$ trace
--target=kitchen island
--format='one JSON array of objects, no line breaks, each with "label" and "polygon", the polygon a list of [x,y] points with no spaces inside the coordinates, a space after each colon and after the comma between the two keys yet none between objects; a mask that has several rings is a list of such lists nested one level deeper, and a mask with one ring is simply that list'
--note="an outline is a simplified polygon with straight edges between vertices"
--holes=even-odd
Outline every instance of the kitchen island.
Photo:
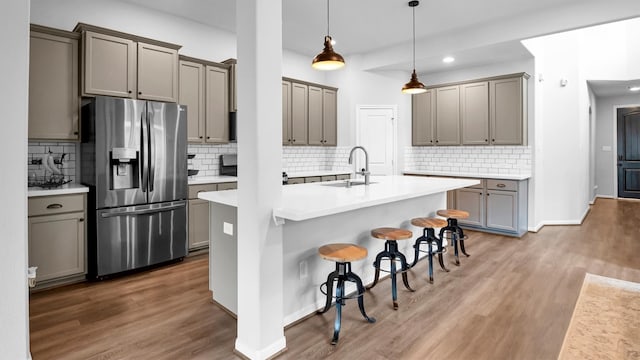
[{"label": "kitchen island", "polygon": [[[353,264],[353,271],[359,274],[365,284],[371,282],[374,275],[372,263],[377,253],[384,248],[384,242],[370,237],[370,230],[377,227],[389,226],[409,228],[414,231],[415,238],[420,230],[411,226],[410,221],[413,217],[434,216],[438,209],[446,208],[446,191],[478,184],[478,180],[413,177],[409,176],[371,177],[371,185],[357,184],[346,187],[346,181],[291,185],[282,187],[282,206],[273,209],[273,221],[282,226],[283,254],[283,326],[300,319],[322,307],[325,301],[319,287],[334,268],[334,264],[320,259],[317,254],[317,248],[328,243],[355,243],[368,249],[368,258]],[[237,273],[250,264],[242,263],[243,255],[237,253],[237,190],[200,193],[197,197],[210,201],[210,273],[209,284],[215,301],[233,314],[237,314]],[[400,250],[413,260],[413,240],[400,243]],[[347,292],[355,290],[348,287]]]}]

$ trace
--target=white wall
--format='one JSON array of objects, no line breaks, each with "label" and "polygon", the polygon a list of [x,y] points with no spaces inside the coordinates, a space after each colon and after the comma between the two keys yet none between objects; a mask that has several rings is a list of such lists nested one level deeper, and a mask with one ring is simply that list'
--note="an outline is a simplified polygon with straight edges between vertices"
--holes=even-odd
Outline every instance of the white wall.
[{"label": "white wall", "polygon": [[5,30],[0,33],[0,45],[3,50],[0,59],[0,102],[3,112],[1,120],[3,130],[0,134],[0,150],[5,154],[11,154],[3,159],[3,174],[0,178],[0,197],[4,205],[0,210],[0,222],[2,250],[0,254],[0,324],[0,357],[4,359],[29,359],[28,314],[28,293],[26,280],[27,262],[27,178],[27,139],[29,36],[29,2],[21,0],[9,0],[3,2],[0,20]]},{"label": "white wall", "polygon": [[[586,80],[624,80],[637,78],[640,71],[639,52],[633,48],[640,30],[640,20],[635,19],[622,22],[604,25],[522,41],[535,57],[535,71],[544,80],[535,82],[536,103],[535,120],[535,156],[534,173],[536,177],[535,200],[536,205],[534,222],[536,227],[543,224],[557,224],[580,223],[586,213],[593,191],[590,181],[590,123],[588,109],[591,102]],[[567,80],[567,86],[559,85],[562,78]]]},{"label": "white wall", "polygon": [[[615,108],[633,105],[640,105],[640,94],[635,95],[608,97],[596,97],[595,125],[596,138],[595,139],[595,183],[598,187],[596,191],[596,196],[611,197],[615,196],[616,192],[617,184],[614,179],[617,169],[615,157],[617,152],[614,128],[614,124],[616,120]],[[605,146],[611,147],[610,151],[602,150]]]}]

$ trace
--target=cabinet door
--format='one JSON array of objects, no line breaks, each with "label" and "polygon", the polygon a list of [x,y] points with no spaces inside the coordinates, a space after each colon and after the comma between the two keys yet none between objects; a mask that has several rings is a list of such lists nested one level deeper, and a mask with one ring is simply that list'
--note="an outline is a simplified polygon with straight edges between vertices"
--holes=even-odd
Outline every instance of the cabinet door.
[{"label": "cabinet door", "polygon": [[178,55],[177,50],[144,43],[138,43],[138,61],[137,66],[138,98],[155,101],[173,102],[177,102],[178,96]]},{"label": "cabinet door", "polygon": [[485,207],[483,190],[481,189],[464,188],[456,190],[456,209],[469,212],[469,218],[462,220],[458,220],[460,224],[479,226],[484,226],[484,218],[485,216],[484,211]]},{"label": "cabinet door", "polygon": [[460,135],[459,86],[436,88],[436,124],[435,128],[436,134],[436,145],[460,145]]},{"label": "cabinet door", "polygon": [[133,41],[112,36],[86,31],[83,36],[85,48],[83,61],[84,70],[83,93],[85,94],[135,98],[136,92],[136,78],[137,46]]},{"label": "cabinet door", "polygon": [[37,266],[37,281],[43,281],[72,275],[85,274],[85,250],[84,227],[84,212],[79,212],[45,216],[33,217],[28,218],[29,236],[29,266]]},{"label": "cabinet door", "polygon": [[522,77],[508,79],[490,81],[490,112],[491,134],[491,143],[495,145],[516,145],[523,144],[523,94]]},{"label": "cabinet door", "polygon": [[287,81],[282,81],[282,141],[283,145],[290,145],[291,141],[291,83]]},{"label": "cabinet door", "polygon": [[205,69],[206,71],[206,130],[206,137],[205,141],[208,143],[228,143],[229,139],[229,122],[228,99],[228,70],[224,68],[220,68],[213,66],[207,65]]},{"label": "cabinet door", "polygon": [[30,41],[29,86],[29,112],[28,135],[29,139],[75,140],[79,139],[79,124],[78,120],[79,104],[78,81],[78,40],[36,32],[31,32]]},{"label": "cabinet door", "polygon": [[187,106],[187,140],[190,142],[195,142],[199,143],[203,141],[205,132],[205,76],[204,65],[187,61],[180,61],[179,68],[180,77],[179,78],[179,104]]},{"label": "cabinet door", "polygon": [[323,145],[328,146],[337,146],[337,91],[330,89],[323,89]]},{"label": "cabinet door", "polygon": [[206,247],[209,245],[209,202],[205,200],[196,199],[198,200],[189,200],[189,250]]},{"label": "cabinet door", "polygon": [[291,104],[291,135],[291,145],[307,145],[307,140],[308,109],[308,89],[307,85],[296,83],[292,83]]},{"label": "cabinet door", "polygon": [[308,145],[323,145],[323,99],[322,88],[312,86],[308,86]]},{"label": "cabinet door", "polygon": [[487,190],[487,228],[491,228],[496,229],[516,232],[518,231],[517,196],[517,192]]},{"label": "cabinet door", "polygon": [[434,125],[434,121],[436,114],[436,98],[434,89],[428,89],[425,93],[412,95],[412,144],[415,146],[434,145],[433,131]]},{"label": "cabinet door", "polygon": [[217,184],[217,189],[218,191],[229,190],[237,189],[237,182],[230,182],[226,183],[221,183]]},{"label": "cabinet door", "polygon": [[462,145],[489,145],[489,99],[488,82],[480,82],[478,83],[465,84],[460,86],[461,96],[461,112],[462,134]]}]

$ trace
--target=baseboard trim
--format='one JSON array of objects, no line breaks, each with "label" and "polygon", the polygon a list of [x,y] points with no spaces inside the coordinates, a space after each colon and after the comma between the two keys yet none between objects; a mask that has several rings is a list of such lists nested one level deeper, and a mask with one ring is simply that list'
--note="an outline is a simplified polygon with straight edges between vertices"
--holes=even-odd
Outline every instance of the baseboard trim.
[{"label": "baseboard trim", "polygon": [[558,225],[581,225],[584,221],[590,210],[590,206],[587,206],[580,219],[570,220],[558,220],[544,221],[540,223],[534,227],[529,227],[527,231],[533,232],[537,232],[543,227],[547,225],[555,226]]},{"label": "baseboard trim", "polygon": [[533,232],[535,233],[539,231],[540,231],[540,229],[544,227],[545,224],[544,223],[540,223],[533,227],[529,227],[528,230],[529,232]]},{"label": "baseboard trim", "polygon": [[286,343],[286,339],[283,335],[282,337],[271,344],[261,349],[256,350],[252,349],[245,345],[236,337],[234,353],[246,359],[257,360],[263,360],[272,359],[281,354],[287,350]]}]

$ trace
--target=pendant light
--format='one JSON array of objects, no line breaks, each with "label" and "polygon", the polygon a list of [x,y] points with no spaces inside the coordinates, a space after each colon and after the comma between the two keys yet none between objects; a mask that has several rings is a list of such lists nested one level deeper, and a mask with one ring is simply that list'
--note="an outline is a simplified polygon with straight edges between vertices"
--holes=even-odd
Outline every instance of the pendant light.
[{"label": "pendant light", "polygon": [[419,5],[419,1],[415,0],[413,1],[409,1],[408,5],[413,9],[413,70],[410,81],[403,86],[402,92],[408,94],[417,94],[426,92],[426,87],[418,80],[415,68],[415,7]]},{"label": "pendant light", "polygon": [[329,0],[327,0],[327,34],[324,39],[324,47],[323,51],[314,58],[312,62],[312,68],[319,70],[334,70],[342,68],[345,64],[344,59],[340,54],[334,52],[333,48],[332,39],[330,35],[329,28]]}]

